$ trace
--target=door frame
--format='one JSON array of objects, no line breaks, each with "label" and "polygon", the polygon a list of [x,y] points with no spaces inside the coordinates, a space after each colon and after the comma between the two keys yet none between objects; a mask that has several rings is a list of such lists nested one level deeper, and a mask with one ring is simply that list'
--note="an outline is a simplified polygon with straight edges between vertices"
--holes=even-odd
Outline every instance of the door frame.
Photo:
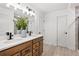
[{"label": "door frame", "polygon": [[[58,17],[66,17],[66,27],[67,25],[67,21],[68,17],[67,19],[68,15],[58,15],[57,18],[57,42],[56,40],[57,43],[57,47],[61,45],[58,45],[59,44],[58,41]],[[63,47],[62,45],[61,47]],[[65,48],[67,48],[66,46]]]},{"label": "door frame", "polygon": [[78,34],[79,30],[79,19],[78,21],[79,17],[76,17],[75,20],[75,50],[79,50],[79,32]]}]

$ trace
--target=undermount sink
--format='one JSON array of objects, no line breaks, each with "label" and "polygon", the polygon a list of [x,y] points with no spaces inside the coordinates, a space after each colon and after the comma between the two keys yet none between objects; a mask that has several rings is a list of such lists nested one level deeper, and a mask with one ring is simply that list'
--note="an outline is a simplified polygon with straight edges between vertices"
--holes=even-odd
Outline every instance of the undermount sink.
[{"label": "undermount sink", "polygon": [[6,41],[1,41],[0,44],[3,43],[1,44],[6,44],[15,43],[11,40],[4,40]]},{"label": "undermount sink", "polygon": [[36,35],[30,35],[32,36],[27,36],[23,38],[21,37],[13,37],[13,39],[9,40],[8,39],[0,41],[0,46],[2,44],[6,44],[4,45],[8,44],[12,44],[18,42],[25,40],[28,40],[35,36]]},{"label": "undermount sink", "polygon": [[2,42],[6,44],[15,43],[13,41],[4,41],[6,42]]},{"label": "undermount sink", "polygon": [[16,38],[14,39],[12,39],[8,40],[8,39],[0,41],[0,44],[9,44],[17,42],[21,40],[22,39]]}]

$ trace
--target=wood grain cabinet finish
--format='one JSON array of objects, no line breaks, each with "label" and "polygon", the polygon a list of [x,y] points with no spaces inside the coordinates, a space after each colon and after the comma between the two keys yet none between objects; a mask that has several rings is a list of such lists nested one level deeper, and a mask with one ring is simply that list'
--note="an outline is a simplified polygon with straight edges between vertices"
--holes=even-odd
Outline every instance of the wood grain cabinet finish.
[{"label": "wood grain cabinet finish", "polygon": [[12,56],[20,56],[20,52],[17,53]]},{"label": "wood grain cabinet finish", "polygon": [[33,44],[33,47],[34,49],[40,46],[39,42],[35,42],[37,43]]},{"label": "wood grain cabinet finish", "polygon": [[40,56],[42,54],[43,50],[43,37],[39,37],[41,38],[34,39],[33,42],[33,56]]},{"label": "wood grain cabinet finish", "polygon": [[32,46],[30,46],[22,50],[21,54],[23,55],[21,56],[29,56],[27,55],[32,56]]},{"label": "wood grain cabinet finish", "polygon": [[40,46],[39,49],[40,47],[39,54],[40,55],[41,55],[43,51],[43,38],[40,42]]},{"label": "wood grain cabinet finish", "polygon": [[4,50],[2,51],[0,51],[0,56],[40,56],[43,52],[43,37],[39,37],[37,38],[24,43],[18,45]]}]

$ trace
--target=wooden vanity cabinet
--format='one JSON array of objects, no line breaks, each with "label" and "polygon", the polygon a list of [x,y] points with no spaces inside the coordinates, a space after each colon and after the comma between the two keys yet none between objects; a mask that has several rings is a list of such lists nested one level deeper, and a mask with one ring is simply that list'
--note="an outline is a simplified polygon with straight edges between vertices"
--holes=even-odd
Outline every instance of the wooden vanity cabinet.
[{"label": "wooden vanity cabinet", "polygon": [[43,52],[43,40],[44,39],[40,40],[40,45],[39,50],[40,48],[39,52],[39,54],[40,56]]},{"label": "wooden vanity cabinet", "polygon": [[33,40],[33,56],[40,56],[42,54],[43,50],[43,37],[40,37]]},{"label": "wooden vanity cabinet", "polygon": [[32,41],[29,41],[18,45],[5,50],[1,51],[0,52],[0,56],[14,56],[18,55],[21,56],[22,55],[21,52],[23,50],[30,46],[32,46]]},{"label": "wooden vanity cabinet", "polygon": [[43,37],[40,37],[36,38],[27,42],[23,43],[13,47],[6,49],[2,51],[0,51],[0,56],[40,56],[43,52]]}]

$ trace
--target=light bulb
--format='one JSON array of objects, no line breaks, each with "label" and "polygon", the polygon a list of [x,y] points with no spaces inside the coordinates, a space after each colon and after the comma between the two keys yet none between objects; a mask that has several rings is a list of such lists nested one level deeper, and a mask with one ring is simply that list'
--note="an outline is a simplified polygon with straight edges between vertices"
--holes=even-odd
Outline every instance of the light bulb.
[{"label": "light bulb", "polygon": [[27,10],[27,15],[29,15],[29,12]]},{"label": "light bulb", "polygon": [[19,17],[21,16],[16,16]]},{"label": "light bulb", "polygon": [[32,16],[31,12],[30,15],[31,16]]},{"label": "light bulb", "polygon": [[17,7],[14,7],[15,10],[17,10]]},{"label": "light bulb", "polygon": [[6,4],[7,7],[10,7],[10,4]]},{"label": "light bulb", "polygon": [[23,15],[26,11],[23,10]]}]

